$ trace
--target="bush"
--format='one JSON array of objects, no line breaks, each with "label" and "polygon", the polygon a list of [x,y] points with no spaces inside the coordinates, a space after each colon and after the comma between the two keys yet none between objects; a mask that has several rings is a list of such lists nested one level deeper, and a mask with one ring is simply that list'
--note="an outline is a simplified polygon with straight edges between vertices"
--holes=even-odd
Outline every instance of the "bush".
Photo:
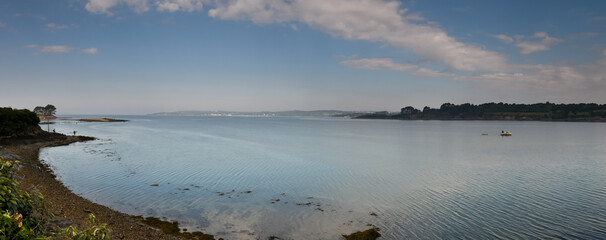
[{"label": "bush", "polygon": [[40,120],[36,114],[26,109],[19,110],[10,108],[0,108],[0,136],[8,136],[12,135],[21,134],[28,131],[32,126],[36,128]]},{"label": "bush", "polygon": [[38,238],[41,239],[54,239],[95,240],[101,240],[110,239],[110,235],[111,230],[107,228],[106,224],[96,225],[94,215],[90,214],[88,223],[86,227],[81,229],[72,226],[58,231],[50,237],[44,237],[49,234],[45,232],[44,226],[54,215],[49,211],[49,207],[45,202],[43,196],[39,193],[32,194],[19,190],[19,183],[15,180],[14,175],[17,161],[7,161],[0,157],[0,240],[22,240]]},{"label": "bush", "polygon": [[[48,220],[54,216],[48,211],[48,207],[45,203],[41,194],[35,193],[33,197],[30,193],[24,192],[19,189],[19,183],[14,178],[14,173],[16,161],[5,161],[0,155],[0,210],[2,213],[2,227],[0,230],[0,235],[16,234],[15,237],[25,234],[30,234],[40,235],[44,233],[44,229],[42,225]],[[14,225],[7,224],[18,224],[16,229]]]},{"label": "bush", "polygon": [[31,239],[35,237],[34,231],[23,226],[23,221],[22,223],[23,218],[21,214],[14,214],[12,215],[7,211],[0,215],[0,240],[6,240],[10,239],[21,240]]},{"label": "bush", "polygon": [[78,229],[78,228],[71,226],[67,228],[60,230],[56,235],[57,239],[87,240],[100,240],[111,239],[110,236],[111,230],[106,226],[107,224],[96,225],[95,217],[92,213],[89,216],[89,221],[86,227],[82,229]]}]

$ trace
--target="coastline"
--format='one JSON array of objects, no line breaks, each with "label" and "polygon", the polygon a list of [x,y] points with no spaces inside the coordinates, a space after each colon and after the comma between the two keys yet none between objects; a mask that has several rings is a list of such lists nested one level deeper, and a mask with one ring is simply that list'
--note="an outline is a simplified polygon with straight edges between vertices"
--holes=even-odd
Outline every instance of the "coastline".
[{"label": "coastline", "polygon": [[60,134],[45,133],[37,136],[31,136],[14,139],[5,139],[0,142],[0,154],[7,160],[19,160],[18,176],[21,187],[27,191],[39,191],[44,197],[46,202],[51,205],[51,211],[55,216],[48,226],[49,230],[54,230],[74,225],[81,227],[85,225],[90,213],[94,214],[98,222],[107,224],[112,231],[111,235],[112,239],[168,239],[166,240],[191,238],[206,239],[214,239],[212,235],[200,234],[196,235],[190,234],[184,234],[184,236],[177,236],[162,232],[169,230],[161,226],[174,225],[174,223],[159,221],[154,221],[154,227],[145,224],[143,218],[139,216],[132,216],[92,202],[72,192],[58,180],[51,169],[38,158],[39,152],[42,148],[62,146],[95,139],[91,137],[77,136],[68,136]]},{"label": "coastline", "polygon": [[[44,148],[64,146],[79,142],[95,140],[95,137],[81,136],[71,136],[55,133],[42,132],[34,135],[6,138],[0,138],[0,156],[9,161],[18,161],[17,179],[22,189],[28,192],[39,192],[44,196],[44,200],[50,207],[50,212],[55,216],[45,227],[50,233],[70,226],[83,227],[88,223],[89,214],[94,214],[98,223],[105,223],[111,231],[110,236],[112,240],[125,239],[164,239],[168,240],[185,239],[214,240],[215,236],[197,231],[193,232],[181,232],[177,222],[171,222],[152,217],[147,218],[126,214],[88,200],[72,192],[58,179],[50,167],[39,159],[39,151]],[[366,239],[375,239],[381,236],[378,228],[373,227],[363,231],[358,231],[341,237],[347,240]],[[282,239],[275,236],[270,236],[269,239]]]},{"label": "coastline", "polygon": [[85,122],[128,122],[128,120],[117,119],[107,118],[88,118],[84,119],[78,119],[78,121]]}]

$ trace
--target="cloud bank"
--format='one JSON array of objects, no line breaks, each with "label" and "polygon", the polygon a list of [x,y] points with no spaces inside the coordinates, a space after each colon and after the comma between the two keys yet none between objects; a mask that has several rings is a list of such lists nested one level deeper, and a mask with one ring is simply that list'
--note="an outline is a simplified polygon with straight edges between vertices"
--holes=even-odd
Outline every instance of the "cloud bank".
[{"label": "cloud bank", "polygon": [[235,20],[246,20],[261,24],[297,22],[301,22],[334,36],[346,39],[386,43],[394,47],[409,49],[424,59],[442,63],[454,69],[464,71],[494,71],[506,69],[506,59],[499,53],[487,50],[478,46],[465,44],[448,35],[439,28],[419,23],[423,18],[413,14],[409,14],[399,1],[367,0],[339,0],[335,1],[315,0],[293,0],[289,1],[275,0],[232,0],[230,1],[217,1],[215,8],[208,10],[209,16],[220,19]]},{"label": "cloud bank", "polygon": [[[503,54],[476,45],[465,43],[449,35],[445,31],[422,16],[409,12],[400,1],[386,0],[204,0],[89,0],[85,7],[90,13],[112,15],[111,9],[119,5],[127,6],[139,13],[148,11],[154,7],[158,11],[174,12],[179,11],[189,12],[200,11],[207,5],[209,16],[217,19],[237,21],[250,21],[257,24],[281,24],[289,26],[305,25],[341,39],[370,41],[411,51],[423,60],[443,65],[447,70],[440,71],[416,65],[394,62],[392,58],[351,58],[340,62],[341,65],[362,70],[387,70],[407,72],[422,77],[448,77],[455,80],[470,81],[501,87],[509,87],[547,89],[562,89],[592,86],[606,89],[606,55],[600,57],[597,63],[581,65],[551,64],[511,64]],[[523,56],[538,52],[547,51],[563,41],[540,31],[531,36],[497,34],[491,36],[507,44],[514,44]]]}]

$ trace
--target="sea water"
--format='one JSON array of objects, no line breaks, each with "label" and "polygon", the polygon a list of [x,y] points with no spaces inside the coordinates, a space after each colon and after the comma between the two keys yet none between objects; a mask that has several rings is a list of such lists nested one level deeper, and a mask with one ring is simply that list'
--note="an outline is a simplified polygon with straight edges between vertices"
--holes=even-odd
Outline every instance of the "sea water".
[{"label": "sea water", "polygon": [[[533,238],[606,239],[606,123],[491,121],[425,121],[355,120],[338,118],[226,117],[118,116],[131,121],[123,123],[89,123],[62,121],[50,126],[61,133],[94,136],[97,140],[44,149],[39,157],[51,166],[60,180],[75,193],[93,201],[129,214],[158,217],[179,222],[181,227],[193,231],[199,230],[228,239],[267,239],[270,235],[285,239],[339,239],[343,235],[377,226],[384,239],[525,239]],[[512,137],[500,137],[501,130],[514,132]]]}]

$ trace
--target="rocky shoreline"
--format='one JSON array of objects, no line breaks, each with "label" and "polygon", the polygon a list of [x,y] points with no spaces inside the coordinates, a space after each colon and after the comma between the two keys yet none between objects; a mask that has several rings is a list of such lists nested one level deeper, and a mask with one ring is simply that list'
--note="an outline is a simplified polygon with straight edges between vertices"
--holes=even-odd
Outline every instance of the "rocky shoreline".
[{"label": "rocky shoreline", "polygon": [[[165,233],[161,230],[161,226],[150,226],[144,223],[144,218],[122,213],[92,202],[73,193],[58,180],[49,167],[40,161],[38,157],[41,148],[67,145],[77,142],[93,140],[95,138],[80,136],[67,136],[60,134],[47,133],[33,136],[5,139],[0,140],[0,155],[7,160],[15,160],[19,161],[18,179],[22,188],[28,191],[39,191],[51,206],[51,211],[55,216],[48,227],[51,231],[73,225],[81,227],[86,225],[90,213],[95,214],[98,223],[107,223],[112,232],[111,239],[181,239],[189,238],[198,239],[215,239],[210,235],[186,236],[177,236]],[[175,224],[162,221],[155,221],[156,225]]]}]

